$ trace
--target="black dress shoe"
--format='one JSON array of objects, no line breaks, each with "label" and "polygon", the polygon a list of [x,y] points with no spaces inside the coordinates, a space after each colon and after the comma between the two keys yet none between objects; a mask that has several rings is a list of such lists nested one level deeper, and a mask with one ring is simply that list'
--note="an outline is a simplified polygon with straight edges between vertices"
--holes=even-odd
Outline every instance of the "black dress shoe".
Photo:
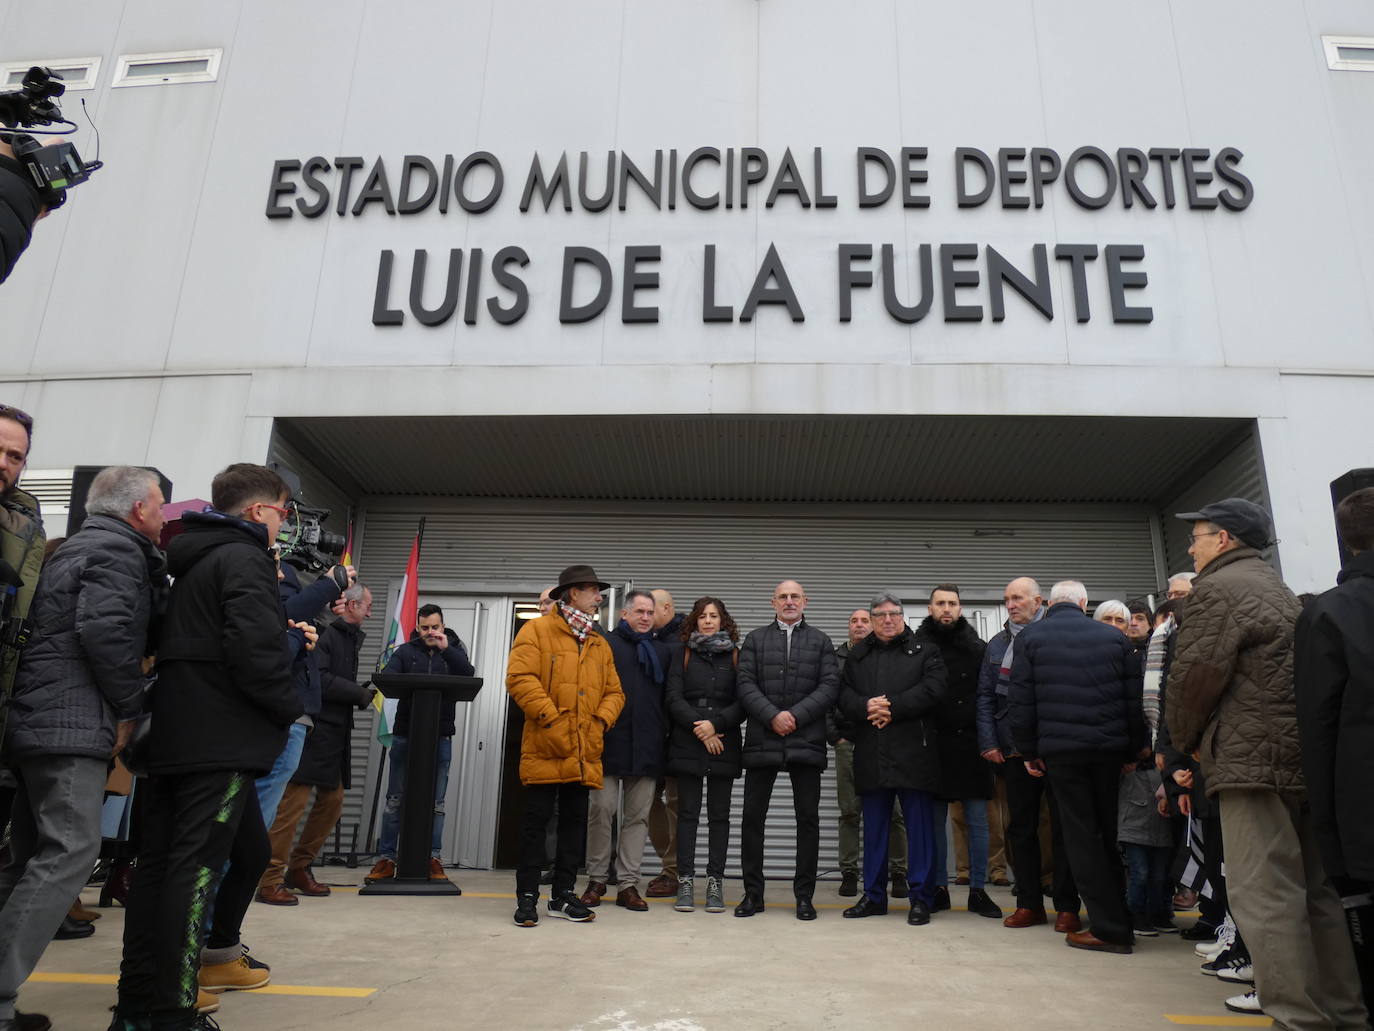
[{"label": "black dress shoe", "polygon": [[943,886],[939,886],[934,889],[934,898],[930,908],[932,912],[947,910],[951,909],[951,903],[948,888]]},{"label": "black dress shoe", "polygon": [[905,874],[897,874],[892,876],[890,893],[893,898],[904,899],[909,896],[909,886]]},{"label": "black dress shoe", "polygon": [[[46,1015],[33,1013],[24,1013],[16,1011],[13,1023],[14,1031],[50,1031],[52,1024],[50,1020]],[[4,1023],[0,1021],[0,1028],[5,1027]]]},{"label": "black dress shoe", "polygon": [[750,917],[765,910],[765,905],[763,899],[747,894],[735,908],[734,913],[735,917]]},{"label": "black dress shoe", "polygon": [[811,921],[817,919],[817,913],[810,898],[803,897],[796,900],[796,919],[804,921]]},{"label": "black dress shoe", "polygon": [[844,910],[842,914],[843,918],[862,918],[871,916],[886,915],[888,911],[888,905],[886,901],[876,902],[866,894],[854,905]]},{"label": "black dress shoe", "polygon": [[912,899],[907,919],[907,923],[912,926],[929,924],[931,918],[931,910],[921,899]]},{"label": "black dress shoe", "polygon": [[843,897],[852,897],[858,894],[858,888],[857,875],[853,873],[843,873],[841,884],[838,890],[838,894]]},{"label": "black dress shoe", "polygon": [[69,917],[65,917],[54,935],[54,940],[67,940],[80,939],[92,936],[96,932],[93,924],[74,920]]}]

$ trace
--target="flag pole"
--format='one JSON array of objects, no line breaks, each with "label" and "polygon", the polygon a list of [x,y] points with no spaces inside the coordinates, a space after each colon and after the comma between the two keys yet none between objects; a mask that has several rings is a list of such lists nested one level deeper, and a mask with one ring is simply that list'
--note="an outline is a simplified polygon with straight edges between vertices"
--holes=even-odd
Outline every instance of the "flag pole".
[{"label": "flag pole", "polygon": [[[374,834],[376,826],[376,818],[382,790],[382,780],[385,773],[389,748],[387,744],[382,744],[375,778],[373,795],[370,809],[366,842],[370,850],[376,845]],[[417,531],[412,550],[416,572],[416,583],[409,586],[418,592],[418,565],[422,541],[426,523],[426,517],[422,516],[419,520]],[[382,658],[378,661],[379,673],[385,660],[386,649],[384,644]],[[397,610],[402,603],[405,590],[403,586],[402,595],[397,598]]]}]

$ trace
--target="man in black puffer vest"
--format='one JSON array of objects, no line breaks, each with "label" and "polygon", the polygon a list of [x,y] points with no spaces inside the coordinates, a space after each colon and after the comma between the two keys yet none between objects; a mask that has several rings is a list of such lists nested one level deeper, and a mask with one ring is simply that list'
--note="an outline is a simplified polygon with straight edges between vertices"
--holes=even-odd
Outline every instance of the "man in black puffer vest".
[{"label": "man in black puffer vest", "polygon": [[838,695],[838,664],[829,637],[803,620],[806,597],[800,584],[791,580],[780,583],[771,598],[777,620],[748,634],[741,649],[738,674],[738,695],[748,716],[743,753],[745,777],[741,848],[745,896],[735,910],[736,917],[748,917],[764,910],[764,826],[777,772],[786,769],[791,780],[797,835],[794,887],[797,919],[814,921],[816,912],[812,903],[819,851],[819,809],[821,774],[827,764],[826,715]]},{"label": "man in black puffer vest", "polygon": [[1045,618],[1027,627],[1016,642],[1009,692],[1009,717],[1015,745],[1032,777],[1046,776],[1057,800],[1066,853],[1078,890],[1087,906],[1092,929],[1067,933],[1066,944],[1074,947],[1129,955],[1135,940],[1126,901],[1124,873],[1117,842],[1119,780],[1124,767],[1149,754],[1142,704],[1142,667],[1128,639],[1116,628],[1090,619],[1086,614],[1087,592],[1081,583],[1063,580],[1052,588]]},{"label": "man in black puffer vest", "polygon": [[986,645],[962,614],[961,597],[957,586],[946,582],[932,589],[928,615],[914,632],[914,641],[937,649],[947,670],[947,692],[936,716],[941,766],[941,791],[934,804],[935,888],[932,910],[949,909],[946,819],[951,801],[961,804],[968,839],[969,885],[968,910],[981,916],[1001,919],[1002,911],[985,892],[989,844],[987,802],[992,796],[992,769],[978,748],[976,707],[978,682]]}]

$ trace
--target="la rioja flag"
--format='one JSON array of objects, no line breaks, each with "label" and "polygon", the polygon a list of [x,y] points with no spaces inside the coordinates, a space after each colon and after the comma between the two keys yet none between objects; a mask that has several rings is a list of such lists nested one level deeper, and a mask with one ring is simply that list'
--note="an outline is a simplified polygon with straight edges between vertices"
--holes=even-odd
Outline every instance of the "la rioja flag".
[{"label": "la rioja flag", "polygon": [[[377,663],[378,672],[383,671],[396,648],[409,640],[417,622],[418,596],[418,566],[420,546],[424,525],[423,519],[414,540],[405,572],[393,605],[386,644]],[[373,704],[377,711],[377,738],[384,747],[391,747],[397,702],[378,693],[373,697]]]}]

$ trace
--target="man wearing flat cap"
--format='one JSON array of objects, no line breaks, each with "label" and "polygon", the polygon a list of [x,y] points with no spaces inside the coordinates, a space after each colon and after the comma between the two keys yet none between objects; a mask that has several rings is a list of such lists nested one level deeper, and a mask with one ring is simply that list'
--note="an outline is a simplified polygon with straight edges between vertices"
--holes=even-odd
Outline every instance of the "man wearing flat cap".
[{"label": "man wearing flat cap", "polygon": [[589,790],[601,788],[604,733],[614,725],[625,703],[610,644],[595,628],[595,617],[608,584],[600,580],[590,565],[575,565],[564,569],[550,595],[555,603],[550,611],[525,623],[516,638],[509,658],[506,688],[525,716],[519,769],[526,796],[514,923],[525,928],[537,925],[541,868],[545,857],[545,832],[556,805],[558,814],[557,845],[548,915],[577,922],[591,921],[595,915],[573,891],[585,844]]},{"label": "man wearing flat cap", "polygon": [[1338,896],[1322,870],[1303,773],[1294,688],[1294,632],[1301,605],[1260,553],[1272,543],[1268,513],[1250,501],[1233,497],[1177,517],[1193,524],[1189,549],[1196,571],[1168,682],[1166,710],[1175,748],[1199,755],[1209,797],[1218,800],[1227,862],[1228,898],[1235,922],[1251,951],[1257,998],[1228,1000],[1228,1007],[1252,1012],[1259,1007],[1282,1029],[1365,1028],[1358,975]]}]

